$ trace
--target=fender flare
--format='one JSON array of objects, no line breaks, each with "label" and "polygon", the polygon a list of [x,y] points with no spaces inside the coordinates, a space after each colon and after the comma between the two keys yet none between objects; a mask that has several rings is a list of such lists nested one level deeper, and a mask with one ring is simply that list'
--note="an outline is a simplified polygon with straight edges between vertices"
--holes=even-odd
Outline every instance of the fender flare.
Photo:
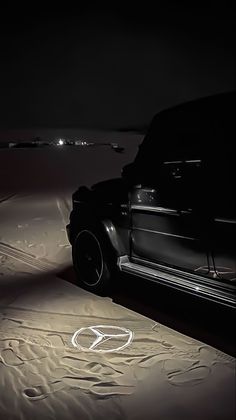
[{"label": "fender flare", "polygon": [[127,254],[123,243],[114,225],[111,220],[107,219],[104,219],[100,221],[100,222],[105,233],[109,241],[117,256],[118,257],[122,256]]},{"label": "fender flare", "polygon": [[[68,235],[70,239],[70,242],[72,245],[80,226],[84,224],[91,224],[95,225],[99,226],[107,239],[112,249],[117,257],[119,257],[127,254],[125,247],[121,238],[117,231],[116,227],[110,219],[103,219],[98,217],[94,220],[94,214],[92,213],[90,208],[86,206],[82,211],[78,212],[80,217],[78,218],[77,212],[75,213],[73,218],[71,218],[71,222],[68,226]],[[74,227],[71,229],[72,225]]]}]

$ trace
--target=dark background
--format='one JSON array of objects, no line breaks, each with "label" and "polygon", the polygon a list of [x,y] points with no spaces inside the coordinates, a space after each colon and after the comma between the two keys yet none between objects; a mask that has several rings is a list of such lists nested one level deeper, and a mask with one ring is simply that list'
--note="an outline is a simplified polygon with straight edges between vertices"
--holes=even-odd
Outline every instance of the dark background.
[{"label": "dark background", "polygon": [[59,127],[82,127],[112,129],[141,128],[150,122],[153,115],[163,108],[191,99],[207,95],[231,90],[235,88],[235,6],[233,1],[209,2],[200,3],[195,1],[155,1],[155,7],[145,1],[128,8],[126,4],[109,7],[95,7],[88,1],[85,6],[78,3],[76,10],[64,11],[65,4],[53,10],[41,9],[34,5],[34,10],[11,9],[2,11],[0,21],[1,74],[0,79],[0,128]]}]

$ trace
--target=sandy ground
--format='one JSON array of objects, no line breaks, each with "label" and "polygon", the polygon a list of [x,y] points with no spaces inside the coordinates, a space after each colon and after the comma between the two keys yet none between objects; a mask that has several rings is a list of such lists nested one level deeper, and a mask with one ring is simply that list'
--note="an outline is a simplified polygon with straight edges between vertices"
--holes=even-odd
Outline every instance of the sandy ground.
[{"label": "sandy ground", "polygon": [[[210,419],[235,419],[235,359],[203,343],[183,335],[133,311],[114,303],[111,299],[95,296],[60,278],[61,269],[71,266],[71,251],[66,236],[65,229],[71,204],[71,192],[86,179],[88,184],[104,179],[118,176],[122,166],[133,158],[140,138],[133,138],[133,143],[126,142],[120,133],[120,139],[127,147],[124,156],[105,149],[36,151],[10,150],[1,151],[0,243],[0,415],[6,419],[104,419],[165,419],[169,420]],[[95,347],[89,350],[100,333],[102,338]],[[12,171],[12,165],[16,166],[17,170]]]}]

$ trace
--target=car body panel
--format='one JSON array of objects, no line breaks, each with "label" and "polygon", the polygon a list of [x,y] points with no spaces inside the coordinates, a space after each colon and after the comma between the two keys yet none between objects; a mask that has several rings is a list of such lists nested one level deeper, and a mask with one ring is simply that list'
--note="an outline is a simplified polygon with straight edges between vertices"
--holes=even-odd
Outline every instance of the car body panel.
[{"label": "car body panel", "polygon": [[188,103],[159,113],[153,120],[133,163],[124,167],[121,178],[100,182],[89,189],[85,187],[79,188],[73,195],[73,209],[70,219],[69,236],[71,243],[82,222],[101,225],[117,257],[117,263],[120,270],[220,303],[227,306],[235,306],[236,267],[235,242],[236,237],[235,184],[235,93],[226,93]]}]

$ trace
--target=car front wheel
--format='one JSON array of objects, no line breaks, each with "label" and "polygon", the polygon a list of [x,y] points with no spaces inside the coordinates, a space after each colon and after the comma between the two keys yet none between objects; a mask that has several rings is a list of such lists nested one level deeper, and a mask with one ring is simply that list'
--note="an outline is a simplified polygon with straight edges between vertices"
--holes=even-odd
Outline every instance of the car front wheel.
[{"label": "car front wheel", "polygon": [[85,289],[99,294],[103,294],[107,292],[111,282],[111,278],[115,268],[115,263],[110,251],[107,241],[103,234],[96,229],[87,227],[79,231],[72,246],[72,251],[73,263],[79,285]]}]

